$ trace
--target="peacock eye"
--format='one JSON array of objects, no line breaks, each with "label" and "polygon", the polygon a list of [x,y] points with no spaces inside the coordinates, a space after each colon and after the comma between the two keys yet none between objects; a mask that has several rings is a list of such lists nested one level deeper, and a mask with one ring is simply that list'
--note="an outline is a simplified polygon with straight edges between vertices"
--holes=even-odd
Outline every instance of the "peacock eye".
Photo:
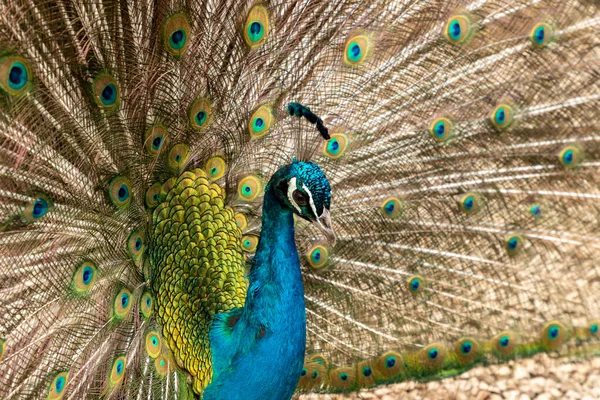
[{"label": "peacock eye", "polygon": [[307,201],[306,196],[299,191],[297,190],[295,190],[292,195],[293,199],[296,203],[297,205],[302,206],[307,205]]}]

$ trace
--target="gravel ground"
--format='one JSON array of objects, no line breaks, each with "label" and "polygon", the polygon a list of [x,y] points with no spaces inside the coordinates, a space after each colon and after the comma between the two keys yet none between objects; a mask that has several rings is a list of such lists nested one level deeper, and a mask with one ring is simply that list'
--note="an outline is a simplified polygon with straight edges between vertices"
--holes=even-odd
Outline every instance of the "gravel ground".
[{"label": "gravel ground", "polygon": [[600,400],[600,358],[569,363],[568,360],[551,358],[544,354],[538,354],[532,358],[510,362],[506,364],[475,368],[459,376],[441,381],[423,383],[407,382],[363,390],[351,395],[321,395],[311,394],[299,396],[297,400],[377,399],[384,400],[407,399],[448,400],[501,400],[505,399],[516,400],[549,400],[553,399],[592,400]]}]

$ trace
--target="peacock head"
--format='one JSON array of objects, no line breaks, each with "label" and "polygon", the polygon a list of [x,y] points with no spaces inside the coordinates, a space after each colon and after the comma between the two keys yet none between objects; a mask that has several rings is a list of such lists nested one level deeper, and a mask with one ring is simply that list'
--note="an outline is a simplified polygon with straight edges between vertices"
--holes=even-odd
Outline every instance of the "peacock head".
[{"label": "peacock head", "polygon": [[272,188],[279,202],[300,217],[316,224],[331,244],[335,243],[335,237],[330,216],[331,188],[328,181],[320,167],[314,163],[294,160],[292,163],[281,168],[273,175],[269,184]]}]

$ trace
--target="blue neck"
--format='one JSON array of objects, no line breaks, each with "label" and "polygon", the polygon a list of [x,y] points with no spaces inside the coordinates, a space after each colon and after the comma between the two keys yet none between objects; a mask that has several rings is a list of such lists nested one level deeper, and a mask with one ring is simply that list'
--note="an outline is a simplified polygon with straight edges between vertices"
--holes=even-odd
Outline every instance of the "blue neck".
[{"label": "blue neck", "polygon": [[292,301],[304,309],[304,292],[297,249],[295,243],[293,213],[286,207],[281,205],[268,185],[264,198],[261,236],[249,276],[250,285],[244,308],[244,312],[260,323],[266,326],[273,322],[272,312],[281,308],[283,302],[288,302]]},{"label": "blue neck", "polygon": [[[250,283],[244,307],[216,315],[210,334],[213,365],[213,380],[204,393],[204,400],[228,399],[235,400],[291,399],[303,364],[306,341],[306,319],[303,286],[299,260],[294,238],[293,213],[281,205],[268,185],[265,193],[261,236],[249,276]],[[228,326],[227,319],[234,314],[240,317],[232,329]]]}]

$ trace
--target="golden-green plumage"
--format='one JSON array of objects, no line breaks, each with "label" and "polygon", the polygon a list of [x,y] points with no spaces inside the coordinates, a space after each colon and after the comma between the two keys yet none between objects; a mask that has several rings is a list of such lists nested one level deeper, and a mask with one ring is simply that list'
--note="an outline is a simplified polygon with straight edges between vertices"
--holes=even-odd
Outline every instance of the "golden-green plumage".
[{"label": "golden-green plumage", "polygon": [[178,364],[193,376],[193,386],[196,393],[200,393],[212,379],[212,363],[209,340],[209,327],[214,314],[243,306],[246,292],[246,285],[244,281],[245,261],[240,244],[241,233],[235,222],[233,209],[224,205],[223,189],[214,183],[210,183],[206,173],[200,168],[181,174],[167,195],[166,199],[153,211],[152,250],[150,255],[153,280],[152,288],[156,294],[156,305],[158,321],[162,324],[165,341]]}]

